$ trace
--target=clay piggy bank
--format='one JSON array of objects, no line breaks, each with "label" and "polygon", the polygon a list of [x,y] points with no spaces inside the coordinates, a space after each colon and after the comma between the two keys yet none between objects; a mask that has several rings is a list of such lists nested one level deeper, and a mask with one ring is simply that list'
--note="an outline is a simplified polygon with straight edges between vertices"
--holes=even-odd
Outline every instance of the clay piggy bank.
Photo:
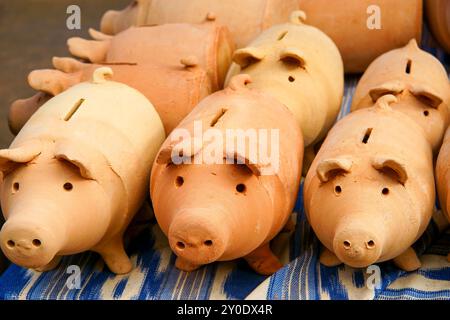
[{"label": "clay piggy bank", "polygon": [[[155,215],[162,230],[168,237],[171,248],[178,257],[176,263],[178,268],[188,271],[213,262],[245,258],[252,268],[260,274],[271,274],[281,267],[280,263],[270,250],[269,243],[280,231],[287,222],[295,203],[300,180],[303,149],[301,131],[289,110],[277,100],[259,91],[247,88],[250,78],[246,75],[239,75],[231,80],[229,87],[204,99],[172,133],[162,146],[153,168],[150,189]],[[180,162],[174,155],[182,155],[184,160]],[[274,129],[278,134],[279,139],[273,138]]]},{"label": "clay piggy bank", "polygon": [[450,2],[447,0],[425,0],[426,14],[428,19],[428,23],[434,36],[447,53],[450,53]]},{"label": "clay piggy bank", "polygon": [[95,71],[92,83],[82,83],[51,99],[34,114],[15,139],[10,148],[0,151],[0,168],[4,176],[1,186],[1,205],[6,221],[0,232],[0,245],[2,250],[11,261],[21,266],[42,270],[47,270],[55,266],[61,256],[92,250],[100,254],[112,272],[122,274],[131,271],[132,265],[124,250],[122,236],[128,224],[142,204],[148,191],[148,182],[153,160],[165,137],[163,125],[151,103],[141,94],[128,86],[104,79],[113,72],[107,68],[100,68]]},{"label": "clay piggy bank", "polygon": [[101,20],[101,31],[107,34],[115,34],[132,26],[136,26],[172,23],[200,23],[205,20],[216,20],[219,24],[227,26],[230,30],[237,46],[242,47],[246,45],[263,30],[275,24],[285,21],[291,12],[298,9],[298,0],[248,0],[244,1],[236,0],[138,0],[132,2],[128,7],[121,11],[107,11]]},{"label": "clay piggy bank", "polygon": [[308,220],[319,239],[325,247],[319,260],[325,265],[332,266],[344,263],[352,267],[362,268],[377,263],[393,259],[394,263],[403,270],[410,271],[419,268],[421,263],[411,246],[423,233],[431,218],[435,199],[432,150],[422,130],[414,121],[404,114],[390,107],[388,103],[395,103],[396,99],[393,95],[385,95],[379,99],[374,107],[362,109],[351,113],[336,124],[330,131],[315,159],[306,178],[304,188],[304,197]]},{"label": "clay piggy bank", "polygon": [[[37,70],[30,73],[28,77],[28,83],[34,89],[44,92],[48,95],[56,95],[76,84],[90,79],[93,73],[98,67],[107,66],[113,70],[115,81],[123,83],[139,91],[151,101],[161,118],[166,132],[170,133],[179,123],[196,105],[200,100],[209,95],[212,91],[210,79],[204,70],[196,66],[195,61],[181,61],[180,66],[171,68],[164,66],[127,63],[99,64],[86,64],[71,58],[53,58],[53,63],[56,70]],[[24,116],[20,116],[18,109],[25,110],[34,110],[38,108],[36,99],[32,98],[27,100],[16,102],[16,108],[11,107],[10,114],[10,127],[17,127],[23,122]],[[30,114],[30,111],[25,114]]]},{"label": "clay piggy bank", "polygon": [[254,40],[248,47],[237,50],[234,55],[234,63],[230,68],[228,78],[240,72],[251,75],[253,81],[250,86],[270,94],[288,107],[295,116],[302,130],[306,146],[312,145],[323,138],[334,122],[340,109],[344,87],[344,76],[342,60],[338,50],[332,41],[321,31],[313,27],[304,24],[305,17],[303,12],[296,11],[292,14],[290,23],[275,26],[265,31]]},{"label": "clay piggy bank", "polygon": [[234,44],[227,28],[219,26],[214,23],[208,22],[201,24],[169,24],[154,26],[134,27],[120,33],[113,37],[105,35],[91,29],[90,34],[96,40],[87,40],[80,38],[71,38],[67,41],[69,50],[74,56],[88,60],[94,63],[115,63],[119,62],[135,63],[140,65],[147,64],[166,66],[172,68],[180,66],[180,59],[187,61],[194,60],[196,64],[207,72],[211,79],[214,91],[222,88],[231,61],[234,48]]},{"label": "clay piggy bank", "polygon": [[339,48],[343,58],[346,72],[351,73],[362,73],[372,61],[381,54],[404,45],[411,39],[421,40],[422,26],[422,0],[342,0],[338,1],[320,0],[299,0],[300,8],[308,15],[308,23],[320,29],[330,36]]},{"label": "clay piggy bank", "polygon": [[[436,171],[435,169],[436,177],[437,189],[442,211],[444,212],[450,222],[450,201],[449,192],[450,170],[450,130],[447,130],[442,147],[439,153],[436,164]],[[450,261],[450,252],[448,255],[448,261]]]},{"label": "clay piggy bank", "polygon": [[395,95],[398,101],[392,107],[399,111],[403,112],[410,117],[424,129],[427,138],[431,144],[434,151],[438,151],[446,128],[448,124],[448,115],[450,104],[450,87],[446,70],[442,64],[435,57],[419,48],[415,40],[411,40],[405,47],[393,50],[378,57],[369,67],[359,82],[354,95],[351,109],[355,110],[371,106],[380,97],[387,94]]}]

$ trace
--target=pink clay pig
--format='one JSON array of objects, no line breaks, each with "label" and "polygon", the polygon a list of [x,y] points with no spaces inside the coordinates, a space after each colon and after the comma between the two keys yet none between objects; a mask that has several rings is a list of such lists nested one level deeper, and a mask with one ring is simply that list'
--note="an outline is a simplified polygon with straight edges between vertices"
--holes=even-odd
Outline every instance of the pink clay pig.
[{"label": "pink clay pig", "polygon": [[[218,92],[203,100],[182,122],[172,133],[162,146],[153,168],[150,189],[156,217],[161,228],[168,237],[171,248],[178,257],[175,265],[182,270],[190,271],[208,263],[244,258],[254,270],[261,274],[271,274],[282,266],[270,249],[269,243],[280,231],[287,222],[295,203],[300,180],[303,151],[303,141],[300,129],[290,111],[281,103],[260,91],[248,88],[250,78],[246,75],[239,75],[232,79],[228,88]],[[229,147],[229,143],[236,145],[235,136],[226,140],[227,130],[279,130],[279,141],[273,141],[268,133],[268,141],[257,135],[259,157],[251,154],[251,144],[246,144],[242,149]],[[219,162],[205,160],[197,163],[198,156],[213,153]],[[264,147],[276,154],[275,158],[261,159]],[[187,163],[174,161],[173,155],[180,155],[191,160]],[[203,139],[195,136],[195,126],[201,123]],[[222,163],[222,159],[235,160],[227,164]],[[218,140],[209,140],[215,135]],[[188,134],[180,137],[179,133]]]}]

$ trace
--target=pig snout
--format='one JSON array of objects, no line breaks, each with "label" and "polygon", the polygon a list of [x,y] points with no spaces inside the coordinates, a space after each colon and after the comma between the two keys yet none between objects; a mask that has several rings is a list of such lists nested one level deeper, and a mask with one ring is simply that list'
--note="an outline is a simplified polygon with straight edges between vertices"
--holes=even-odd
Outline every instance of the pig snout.
[{"label": "pig snout", "polygon": [[380,238],[370,231],[363,228],[347,226],[343,231],[337,233],[334,238],[333,244],[334,252],[341,261],[350,266],[357,268],[367,267],[378,261],[380,257],[382,249],[382,244]]},{"label": "pig snout", "polygon": [[111,35],[115,33],[115,26],[116,20],[120,14],[120,12],[118,11],[112,10],[108,10],[103,16],[101,20],[100,28],[102,33],[108,34]]},{"label": "pig snout", "polygon": [[32,222],[22,219],[11,219],[6,222],[0,232],[0,245],[3,252],[13,263],[29,268],[37,268],[42,267],[51,262],[60,249],[60,247],[57,234],[48,228],[42,226],[37,222]]},{"label": "pig snout", "polygon": [[184,258],[192,263],[201,265],[210,263],[216,261],[222,257],[227,248],[229,237],[229,231],[220,214],[216,215],[212,212],[204,212],[201,210],[196,213],[186,213],[178,215],[174,220],[169,229],[168,235],[170,246],[177,256]]}]

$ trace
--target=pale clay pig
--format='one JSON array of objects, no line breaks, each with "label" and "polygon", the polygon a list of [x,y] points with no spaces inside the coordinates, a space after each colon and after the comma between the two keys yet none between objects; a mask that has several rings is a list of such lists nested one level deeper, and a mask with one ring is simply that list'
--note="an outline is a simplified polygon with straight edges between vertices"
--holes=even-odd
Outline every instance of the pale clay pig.
[{"label": "pale clay pig", "polygon": [[[442,147],[440,151],[437,159],[435,172],[436,176],[437,189],[442,211],[443,211],[450,222],[450,199],[449,195],[450,167],[450,130],[448,129],[446,133]],[[450,251],[447,258],[450,263]]]},{"label": "pale clay pig", "polygon": [[272,96],[287,106],[295,116],[302,130],[304,139],[304,146],[309,147],[306,151],[305,158],[312,160],[313,155],[311,153],[314,145],[322,140],[335,121],[339,112],[344,90],[344,73],[342,59],[336,46],[331,39],[318,29],[304,24],[306,18],[303,12],[297,11],[292,13],[290,23],[273,26],[258,36],[248,47],[237,50],[234,55],[234,63],[230,68],[227,79],[239,73],[249,74],[252,78],[250,87],[258,89]]},{"label": "pale clay pig", "polygon": [[423,21],[423,0],[344,0],[335,1],[325,0],[299,0],[300,10],[304,11],[308,17],[308,23],[318,28],[327,34],[336,44],[340,51],[344,61],[345,71],[349,73],[362,73],[375,58],[388,51],[407,44],[410,39],[414,38],[419,42],[421,38]]},{"label": "pale clay pig", "polygon": [[414,39],[404,47],[387,52],[376,59],[369,67],[360,80],[354,94],[351,111],[371,106],[380,97],[387,94],[395,95],[398,99],[393,108],[406,114],[422,127],[428,140],[432,146],[434,153],[438,151],[448,124],[450,101],[450,87],[447,73],[440,61],[430,54],[420,49]]},{"label": "pale clay pig", "polygon": [[[247,75],[239,75],[232,79],[228,88],[218,92],[203,100],[182,122],[179,126],[164,143],[157,157],[152,172],[150,191],[156,218],[162,230],[168,237],[171,248],[177,256],[176,266],[181,270],[190,271],[208,263],[244,258],[254,270],[261,274],[270,275],[281,267],[279,260],[271,251],[269,243],[287,223],[296,200],[301,174],[303,147],[301,131],[290,111],[283,105],[268,95],[257,90],[247,88],[251,80]],[[225,136],[228,129],[246,130],[251,129],[279,130],[278,166],[271,161],[265,162],[251,156],[247,144],[245,150],[229,150]],[[189,164],[174,164],[173,155],[182,153],[184,157],[190,158],[208,150],[212,145],[220,147],[219,158],[240,159],[242,164],[221,164],[205,162]],[[213,129],[218,130],[226,143],[200,141],[194,136],[196,120],[202,123],[202,128],[205,138]],[[269,141],[258,140],[258,143],[272,150],[277,148],[269,137]],[[178,133],[184,129],[190,132],[190,136],[179,139]]]},{"label": "pale clay pig", "polygon": [[378,100],[375,106],[350,113],[332,128],[312,164],[305,181],[304,190],[304,198],[307,217],[318,238],[325,247],[320,258],[321,263],[327,266],[333,266],[344,263],[352,267],[362,268],[377,263],[393,259],[394,263],[403,270],[410,271],[418,269],[421,264],[415,252],[411,247],[424,232],[432,216],[435,198],[432,149],[420,127],[409,117],[389,106],[397,100],[393,95],[385,95]]},{"label": "pale clay pig", "polygon": [[101,31],[107,34],[116,34],[132,26],[155,25],[170,23],[201,23],[206,20],[212,20],[229,28],[238,48],[245,46],[263,30],[286,20],[291,12],[298,9],[298,0],[216,0],[137,0],[121,11],[110,10],[104,14],[101,23]]},{"label": "pale clay pig", "polygon": [[165,137],[162,123],[151,103],[140,93],[125,85],[104,79],[113,72],[108,68],[96,69],[91,83],[82,83],[51,99],[34,114],[15,139],[10,148],[0,151],[0,168],[4,175],[1,191],[1,205],[6,221],[0,232],[0,246],[5,255],[14,263],[24,267],[45,270],[55,267],[60,257],[90,250],[100,254],[111,271],[118,274],[128,273],[133,267],[124,249],[122,236],[127,226],[142,204],[147,194],[150,171],[156,154]]}]

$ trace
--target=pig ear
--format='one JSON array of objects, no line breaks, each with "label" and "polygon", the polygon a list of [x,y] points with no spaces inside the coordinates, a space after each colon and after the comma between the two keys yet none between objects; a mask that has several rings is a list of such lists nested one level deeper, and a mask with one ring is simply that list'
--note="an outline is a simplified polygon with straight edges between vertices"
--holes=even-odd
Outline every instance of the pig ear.
[{"label": "pig ear", "polygon": [[405,184],[408,178],[407,170],[404,164],[400,160],[387,157],[378,157],[374,159],[372,164],[375,169],[379,171],[389,175],[396,180],[402,184]]},{"label": "pig ear", "polygon": [[74,37],[67,40],[68,48],[71,54],[79,58],[86,59],[93,63],[98,63],[105,62],[107,53],[109,49],[110,45],[110,40],[96,41],[98,40],[88,40],[78,37]]},{"label": "pig ear", "polygon": [[424,85],[413,85],[410,89],[411,93],[419,100],[428,106],[432,108],[438,108],[439,106],[443,101],[443,99],[432,89]]},{"label": "pig ear", "polygon": [[352,160],[345,158],[335,158],[333,159],[326,159],[321,161],[318,165],[316,171],[318,177],[321,182],[324,183],[328,181],[337,175],[343,173],[347,173],[351,172],[351,168],[353,163]]},{"label": "pig ear", "polygon": [[390,81],[392,82],[387,82],[370,90],[369,94],[372,99],[373,102],[375,102],[381,97],[388,94],[396,96],[397,95],[401,93],[402,93],[405,88],[404,84],[398,81]]},{"label": "pig ear", "polygon": [[270,176],[277,175],[278,169],[271,163],[262,163],[245,155],[235,151],[230,152],[225,150],[224,155],[224,159],[232,159],[234,164],[243,164],[247,166],[252,172],[256,176]]},{"label": "pig ear", "polygon": [[281,52],[280,59],[282,62],[288,65],[296,67],[305,68],[306,63],[304,59],[305,54],[300,49],[296,48],[287,48]]},{"label": "pig ear", "polygon": [[195,138],[186,138],[181,141],[170,144],[162,148],[156,158],[156,164],[167,164],[174,163],[174,156],[178,158],[190,158],[194,156],[201,151],[203,147],[203,143],[201,139]]},{"label": "pig ear", "polygon": [[6,175],[15,169],[18,165],[27,163],[31,161],[41,154],[41,147],[39,142],[35,141],[36,142],[31,142],[26,145],[19,147],[10,149],[6,149],[0,150],[0,171],[5,175]]},{"label": "pig ear", "polygon": [[249,47],[247,48],[243,48],[236,51],[235,52],[233,56],[233,61],[236,63],[243,69],[247,67],[264,59],[265,55],[265,54],[261,49],[253,47]]},{"label": "pig ear", "polygon": [[90,150],[81,146],[75,148],[72,143],[65,141],[57,144],[55,151],[55,158],[62,161],[66,161],[70,163],[78,168],[81,176],[86,179],[93,180],[98,180],[103,174],[106,168],[110,167],[105,158],[99,153],[93,150]]}]

